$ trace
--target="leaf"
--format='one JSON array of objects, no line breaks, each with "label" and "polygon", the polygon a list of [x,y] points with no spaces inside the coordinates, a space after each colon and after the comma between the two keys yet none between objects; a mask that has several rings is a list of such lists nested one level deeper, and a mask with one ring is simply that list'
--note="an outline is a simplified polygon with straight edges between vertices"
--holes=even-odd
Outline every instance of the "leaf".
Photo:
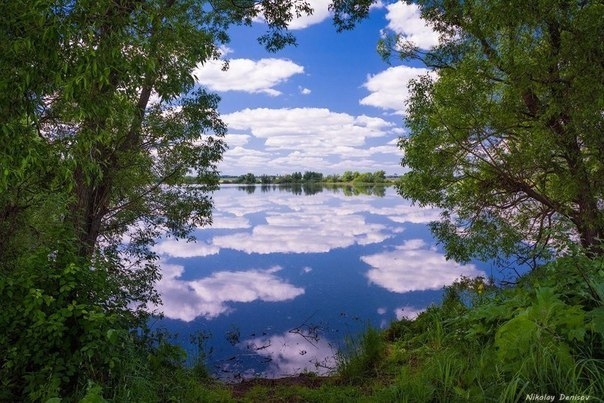
[{"label": "leaf", "polygon": [[116,344],[118,340],[119,334],[117,330],[115,329],[109,329],[108,331],[107,329],[106,336],[107,338],[111,344]]},{"label": "leaf", "polygon": [[594,286],[595,291],[599,299],[600,304],[604,304],[604,282],[600,282]]},{"label": "leaf", "polygon": [[527,353],[530,349],[531,345],[536,337],[538,326],[529,318],[527,309],[517,316],[503,324],[497,331],[495,338],[495,347],[497,350],[497,354],[500,359],[505,362],[511,362],[516,361]]},{"label": "leaf", "polygon": [[587,313],[586,315],[590,329],[594,332],[598,333],[602,337],[604,338],[604,307],[598,307]]}]

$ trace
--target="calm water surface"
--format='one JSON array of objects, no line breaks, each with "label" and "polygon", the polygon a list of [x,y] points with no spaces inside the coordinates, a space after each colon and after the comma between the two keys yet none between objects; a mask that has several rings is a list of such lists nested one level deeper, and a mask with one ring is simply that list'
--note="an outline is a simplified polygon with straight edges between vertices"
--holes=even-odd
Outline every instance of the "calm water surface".
[{"label": "calm water surface", "polygon": [[438,218],[439,211],[412,206],[391,188],[363,193],[350,189],[223,186],[215,195],[214,225],[196,231],[197,242],[166,240],[159,242],[156,249],[162,256],[163,278],[158,286],[163,298],[165,318],[155,324],[178,334],[177,341],[193,354],[199,349],[190,342],[191,336],[202,337],[209,367],[217,377],[234,380],[256,376],[277,377],[309,371],[325,374],[336,367],[336,353],[347,338],[358,336],[367,326],[384,327],[397,318],[412,318],[431,304],[441,299],[443,286],[452,283],[458,276],[492,276],[491,267],[481,263],[462,265],[447,260],[427,229],[427,223]]}]

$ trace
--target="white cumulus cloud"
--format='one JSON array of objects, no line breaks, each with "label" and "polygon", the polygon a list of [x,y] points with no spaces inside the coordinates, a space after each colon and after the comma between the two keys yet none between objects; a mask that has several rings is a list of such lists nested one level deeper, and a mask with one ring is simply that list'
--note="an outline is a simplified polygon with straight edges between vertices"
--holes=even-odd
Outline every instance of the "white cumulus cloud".
[{"label": "white cumulus cloud", "polygon": [[391,122],[378,118],[362,115],[356,116],[345,113],[334,112],[324,108],[285,108],[277,109],[261,108],[247,109],[224,115],[223,119],[228,123],[230,129],[245,130],[250,130],[254,137],[265,139],[267,147],[285,148],[294,150],[309,149],[320,151],[324,154],[330,151],[332,147],[345,145],[352,146],[362,146],[367,138],[380,137],[385,136],[395,125]]},{"label": "white cumulus cloud", "polygon": [[443,254],[427,246],[422,239],[413,239],[408,241],[395,250],[361,257],[361,260],[370,265],[371,269],[366,274],[370,282],[380,286],[392,292],[401,293],[415,291],[439,289],[446,285],[451,284],[461,276],[475,277],[485,274],[473,265],[462,265],[446,259]]},{"label": "white cumulus cloud", "polygon": [[219,251],[219,247],[201,242],[192,241],[188,242],[184,240],[165,240],[154,246],[154,251],[162,255],[173,257],[186,258],[207,256],[217,254]]},{"label": "white cumulus cloud", "polygon": [[[331,2],[331,0],[306,0],[313,10],[312,14],[309,15],[303,14],[298,17],[294,17],[292,21],[289,21],[288,28],[292,30],[300,30],[322,22],[331,16],[327,7]],[[264,16],[259,16],[254,21],[260,23],[265,22]],[[295,13],[292,8],[292,13]]]},{"label": "white cumulus cloud", "polygon": [[243,146],[247,144],[249,142],[251,135],[230,133],[226,135],[224,139],[229,147]]},{"label": "white cumulus cloud", "polygon": [[248,172],[272,174],[280,174],[298,171],[314,170],[326,173],[340,173],[353,167],[360,171],[376,171],[381,169],[389,173],[400,171],[400,151],[396,145],[396,141],[403,131],[398,124],[379,117],[336,112],[326,108],[308,107],[292,108],[248,108],[222,115],[231,132],[250,135],[248,144],[235,144],[223,154],[222,168],[226,172],[239,175]]},{"label": "white cumulus cloud", "polygon": [[363,85],[371,94],[360,100],[360,104],[364,105],[373,106],[381,109],[393,111],[398,114],[402,114],[405,108],[405,103],[410,96],[408,86],[410,81],[428,73],[430,70],[424,68],[404,66],[394,66],[374,75],[370,75],[367,80]]},{"label": "white cumulus cloud", "polygon": [[270,302],[286,301],[304,294],[304,289],[292,285],[279,278],[274,274],[282,268],[274,267],[265,270],[255,269],[244,271],[226,271],[216,272],[209,276],[198,280],[181,280],[180,278],[184,272],[184,266],[162,263],[162,279],[157,283],[157,288],[161,295],[163,304],[161,309],[167,318],[191,321],[200,316],[210,319],[229,312],[233,309],[228,302],[250,302],[258,300]]},{"label": "white cumulus cloud", "polygon": [[256,61],[248,59],[231,59],[229,62],[229,67],[225,72],[223,69],[223,62],[218,60],[209,62],[204,65],[198,66],[193,72],[193,74],[199,84],[203,85],[214,91],[240,91],[250,93],[264,93],[273,96],[281,95],[281,92],[273,88],[284,82],[294,75],[303,73],[305,68],[289,60],[272,58],[267,58]]},{"label": "white cumulus cloud", "polygon": [[308,0],[308,2],[313,9],[313,13],[310,15],[303,15],[294,19],[289,25],[289,29],[295,30],[302,29],[306,28],[312,25],[320,23],[330,17],[328,6],[331,0]]},{"label": "white cumulus cloud", "polygon": [[420,16],[420,12],[418,6],[414,4],[407,4],[401,1],[386,6],[387,12],[386,18],[389,22],[387,27],[396,33],[401,35],[403,39],[413,42],[417,46],[423,49],[428,49],[438,44],[438,35]]},{"label": "white cumulus cloud", "polygon": [[244,343],[247,349],[254,351],[259,355],[270,359],[270,365],[266,372],[260,375],[267,378],[274,378],[299,374],[305,372],[312,372],[321,375],[325,375],[336,369],[336,352],[330,341],[322,337],[318,339],[303,333],[289,332],[269,337],[250,339]]}]

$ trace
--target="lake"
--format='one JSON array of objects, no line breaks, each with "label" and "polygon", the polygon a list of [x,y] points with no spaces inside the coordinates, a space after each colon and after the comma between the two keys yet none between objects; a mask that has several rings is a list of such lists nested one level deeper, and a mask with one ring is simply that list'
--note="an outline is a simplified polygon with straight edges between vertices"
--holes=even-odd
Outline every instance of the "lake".
[{"label": "lake", "polygon": [[192,340],[202,341],[209,369],[218,379],[233,380],[257,376],[278,377],[310,371],[325,375],[336,367],[338,351],[348,339],[357,337],[369,326],[382,328],[398,318],[411,318],[442,298],[442,288],[460,276],[491,276],[492,267],[479,261],[463,266],[447,259],[431,235],[426,223],[439,218],[439,211],[431,208],[419,208],[397,195],[393,188],[366,189],[313,187],[259,186],[246,187],[226,185],[214,194],[215,207],[213,225],[196,231],[197,242],[162,240],[155,247],[161,258],[163,277],[157,286],[162,296],[165,318],[152,324],[178,334],[175,340],[195,355],[200,349]]}]

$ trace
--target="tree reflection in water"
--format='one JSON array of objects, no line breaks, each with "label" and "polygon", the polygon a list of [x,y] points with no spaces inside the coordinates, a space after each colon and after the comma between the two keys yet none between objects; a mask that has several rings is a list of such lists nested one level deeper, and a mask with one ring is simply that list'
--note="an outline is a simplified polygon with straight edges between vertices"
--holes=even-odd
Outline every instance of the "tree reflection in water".
[{"label": "tree reflection in water", "polygon": [[324,191],[330,191],[334,193],[341,193],[347,196],[355,196],[364,195],[380,197],[385,197],[387,186],[381,185],[357,184],[350,185],[322,183],[316,183],[310,182],[308,183],[296,183],[276,185],[275,184],[245,185],[238,185],[236,188],[249,194],[253,194],[258,187],[262,193],[267,193],[277,190],[291,193],[295,195],[314,195]]}]

